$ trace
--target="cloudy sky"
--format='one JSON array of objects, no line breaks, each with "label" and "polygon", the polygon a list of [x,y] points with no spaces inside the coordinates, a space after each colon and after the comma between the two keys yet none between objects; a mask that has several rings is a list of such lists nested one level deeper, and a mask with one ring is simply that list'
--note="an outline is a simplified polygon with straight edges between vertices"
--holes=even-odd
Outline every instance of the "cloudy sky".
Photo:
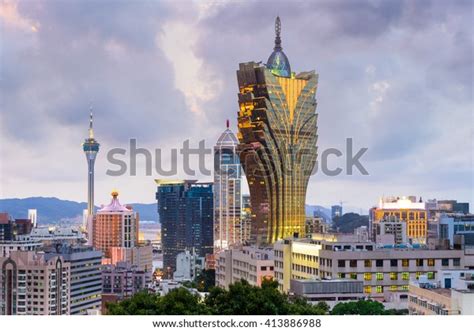
[{"label": "cloudy sky", "polygon": [[[139,147],[162,150],[162,167],[169,168],[171,148],[180,148],[184,140],[189,139],[193,148],[203,139],[211,148],[228,120],[236,128],[237,100],[236,70],[241,62],[266,61],[273,48],[275,15],[281,16],[283,47],[295,72],[316,69],[319,74],[318,101],[319,151],[334,147],[345,153],[346,138],[353,138],[355,151],[363,147],[369,148],[361,160],[370,175],[347,175],[343,158],[331,158],[330,167],[343,167],[344,173],[332,178],[319,172],[310,180],[306,202],[326,206],[342,201],[351,208],[365,211],[383,195],[420,195],[424,198],[455,199],[474,203],[473,26],[472,1],[347,1],[305,1],[299,2],[239,1],[6,1],[0,3],[0,92],[0,198],[39,196],[51,196],[78,201],[86,201],[86,161],[80,146],[87,134],[89,107],[94,109],[96,138],[102,144],[96,165],[96,204],[107,203],[111,189],[119,189],[122,202],[154,202],[156,173],[147,177],[140,159],[137,175],[107,176],[106,169],[117,169],[107,161],[107,152],[114,147],[129,149],[129,138],[136,138]],[[212,178],[198,175],[204,181]]]}]

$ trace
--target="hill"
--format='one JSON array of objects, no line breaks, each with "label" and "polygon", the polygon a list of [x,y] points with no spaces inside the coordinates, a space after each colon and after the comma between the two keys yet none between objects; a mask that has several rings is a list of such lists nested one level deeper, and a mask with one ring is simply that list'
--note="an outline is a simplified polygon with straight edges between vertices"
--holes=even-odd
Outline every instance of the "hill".
[{"label": "hill", "polygon": [[355,228],[362,226],[369,226],[369,219],[368,215],[360,215],[356,213],[347,213],[340,217],[336,217],[333,222],[333,229],[339,232],[344,233],[353,233]]},{"label": "hill", "polygon": [[[16,218],[27,218],[28,209],[37,209],[38,217],[38,223],[43,224],[74,223],[82,221],[82,216],[83,210],[87,208],[86,202],[78,202],[66,200],[62,200],[54,197],[30,197],[22,199],[0,199],[0,212],[7,212]],[[145,221],[158,222],[158,217],[156,204],[131,203],[134,209],[139,212],[141,221]]]}]

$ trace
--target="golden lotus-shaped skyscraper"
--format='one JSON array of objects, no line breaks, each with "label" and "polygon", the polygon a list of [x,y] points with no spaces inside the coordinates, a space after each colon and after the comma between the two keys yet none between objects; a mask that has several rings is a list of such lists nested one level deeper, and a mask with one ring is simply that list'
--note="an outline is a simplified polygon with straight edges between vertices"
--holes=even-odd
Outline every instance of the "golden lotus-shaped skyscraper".
[{"label": "golden lotus-shaped skyscraper", "polygon": [[260,245],[270,244],[285,237],[304,236],[305,226],[305,203],[308,181],[316,162],[317,154],[317,133],[316,94],[318,75],[313,71],[296,74],[291,71],[289,62],[281,47],[280,30],[280,19],[277,17],[275,47],[266,64],[251,62],[240,64],[237,73],[239,88],[238,100],[240,108],[238,115],[238,134],[240,159],[247,178],[251,199],[252,221],[251,242]]}]

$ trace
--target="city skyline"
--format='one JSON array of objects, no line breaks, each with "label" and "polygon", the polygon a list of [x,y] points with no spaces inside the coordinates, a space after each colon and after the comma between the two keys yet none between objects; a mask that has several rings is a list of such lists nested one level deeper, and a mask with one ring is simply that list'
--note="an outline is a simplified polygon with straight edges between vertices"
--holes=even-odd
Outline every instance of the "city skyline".
[{"label": "city skyline", "polygon": [[[287,5],[280,3],[269,12],[259,3],[237,4],[195,5],[185,10],[167,2],[153,6],[112,4],[105,9],[112,19],[106,24],[100,22],[100,16],[80,16],[87,4],[59,4],[53,9],[49,3],[27,5],[3,2],[0,13],[5,40],[2,91],[5,111],[0,114],[2,128],[0,149],[2,153],[0,198],[51,196],[78,201],[86,201],[86,166],[78,146],[86,133],[85,121],[92,103],[95,117],[95,135],[102,145],[96,164],[96,196],[104,197],[114,188],[124,191],[124,201],[152,202],[155,189],[154,176],[144,176],[138,167],[138,176],[108,177],[104,172],[112,166],[106,160],[107,151],[115,147],[127,147],[129,138],[137,138],[140,147],[169,149],[178,146],[188,138],[195,146],[203,138],[210,149],[221,131],[223,119],[229,118],[235,132],[237,106],[234,80],[237,63],[258,59],[265,60],[273,43],[273,19],[279,12],[285,23],[284,33],[285,49],[297,72],[309,68],[315,68],[324,83],[318,91],[319,150],[336,147],[344,151],[345,138],[354,138],[354,148],[369,147],[363,161],[370,175],[328,177],[319,173],[310,179],[306,203],[329,206],[345,200],[345,209],[362,208],[365,212],[383,195],[420,195],[424,198],[456,199],[473,203],[472,128],[458,123],[472,123],[472,83],[469,57],[472,57],[472,41],[467,34],[470,15],[461,2],[449,5],[383,2],[376,5],[358,3],[359,11],[351,12],[350,20],[344,20],[344,13],[354,8],[348,3]],[[121,20],[128,9],[142,19],[132,24]],[[63,43],[72,46],[65,55],[50,45]],[[368,16],[367,24],[358,28],[356,22]],[[44,149],[54,150],[54,163]],[[246,33],[245,26],[253,26],[255,31]],[[314,22],[307,30],[305,22]],[[209,182],[212,177],[198,177]],[[29,119],[35,124],[26,128]],[[448,111],[450,121],[444,120]],[[134,14],[126,18],[134,21]]]}]

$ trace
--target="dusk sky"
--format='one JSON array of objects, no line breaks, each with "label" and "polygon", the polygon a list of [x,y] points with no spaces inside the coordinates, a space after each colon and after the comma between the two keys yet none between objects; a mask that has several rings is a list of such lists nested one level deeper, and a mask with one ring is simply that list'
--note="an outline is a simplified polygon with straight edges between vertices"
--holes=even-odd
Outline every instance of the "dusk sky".
[{"label": "dusk sky", "polygon": [[[232,131],[236,131],[238,105],[236,72],[240,62],[266,61],[273,49],[275,16],[279,15],[282,23],[282,45],[294,72],[314,70],[320,74],[317,98],[319,156],[327,148],[339,148],[345,156],[346,138],[353,138],[355,152],[362,147],[369,148],[360,160],[370,175],[361,175],[356,168],[353,175],[346,175],[344,158],[332,158],[329,167],[343,167],[343,173],[335,178],[319,173],[310,179],[306,203],[329,206],[342,200],[348,208],[365,213],[382,196],[416,195],[424,198],[453,199],[470,202],[474,210],[473,13],[473,1],[346,1],[194,1],[7,1],[0,3],[0,109],[0,198],[47,196],[86,202],[87,166],[81,145],[87,135],[89,108],[93,106],[95,138],[102,144],[96,163],[96,205],[109,203],[111,189],[119,189],[121,202],[155,202],[157,173],[146,177],[141,158],[136,176],[109,177],[105,171],[117,168],[106,160],[107,151],[117,147],[129,149],[129,138],[136,138],[139,147],[163,150],[163,168],[169,169],[171,148],[180,148],[187,138],[193,148],[204,138],[207,148],[212,148],[229,118]],[[200,180],[211,181],[213,177],[197,175]],[[181,173],[172,178],[190,178]],[[212,157],[207,158],[208,167],[212,167]],[[178,153],[179,170],[182,159]]]}]

